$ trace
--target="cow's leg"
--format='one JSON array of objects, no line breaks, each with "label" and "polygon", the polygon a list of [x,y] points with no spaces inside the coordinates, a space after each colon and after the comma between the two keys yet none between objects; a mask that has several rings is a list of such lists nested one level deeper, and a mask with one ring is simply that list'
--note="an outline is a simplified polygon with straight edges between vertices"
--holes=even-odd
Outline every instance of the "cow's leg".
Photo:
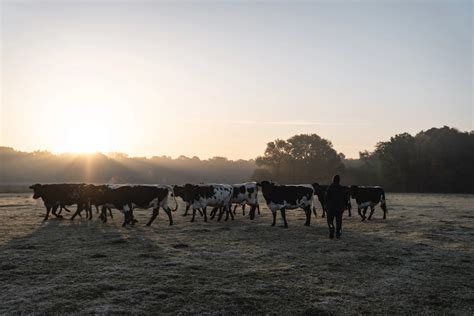
[{"label": "cow's leg", "polygon": [[189,211],[191,205],[189,204],[187,204],[185,209],[185,213],[181,216],[187,216],[188,215],[188,211]]},{"label": "cow's leg", "polygon": [[87,208],[88,214],[88,219],[91,220],[92,218],[92,206],[90,205],[89,204]]},{"label": "cow's leg", "polygon": [[236,213],[236,211],[238,204],[235,204],[233,211],[234,216]]},{"label": "cow's leg", "polygon": [[124,220],[122,226],[122,227],[126,226],[126,225],[129,221],[128,216],[128,212],[126,211],[124,211]]},{"label": "cow's leg", "polygon": [[288,228],[288,226],[286,218],[286,212],[285,208],[283,208],[279,211],[281,211],[281,215],[283,219],[284,223],[284,227],[283,225],[284,228]]},{"label": "cow's leg", "polygon": [[133,209],[131,207],[131,212],[132,226],[136,223],[138,223],[138,220],[136,220],[133,213]]},{"label": "cow's leg", "polygon": [[362,221],[365,221],[366,217],[366,213],[368,208],[368,206],[365,206],[364,208]]},{"label": "cow's leg", "polygon": [[218,208],[219,212],[219,213],[217,221],[220,221],[223,215],[224,211],[222,207],[220,207]]},{"label": "cow's leg", "polygon": [[150,219],[146,225],[146,226],[150,226],[154,220],[155,220],[159,213],[159,208],[153,208],[153,212],[151,217],[150,218]]},{"label": "cow's leg", "polygon": [[202,213],[204,217],[204,221],[207,222],[207,207],[206,207],[202,209]]},{"label": "cow's leg", "polygon": [[361,212],[362,207],[359,205],[358,206],[358,212],[359,216],[363,219],[364,217],[362,213]]},{"label": "cow's leg", "polygon": [[272,210],[272,216],[273,218],[271,226],[275,226],[276,222],[276,216],[277,210],[273,210],[272,208],[271,212]]},{"label": "cow's leg", "polygon": [[311,206],[307,206],[304,210],[306,215],[306,221],[304,225],[306,226],[310,226],[311,220]]},{"label": "cow's leg", "polygon": [[245,215],[245,210],[246,204],[243,204],[242,207],[242,211],[244,217]]},{"label": "cow's leg", "polygon": [[173,222],[171,210],[169,207],[167,207],[163,209],[165,210],[165,211],[168,216],[169,220],[169,224],[170,226],[173,225]]},{"label": "cow's leg", "polygon": [[199,207],[197,210],[202,218],[203,214],[203,213],[201,209]]},{"label": "cow's leg", "polygon": [[194,222],[195,220],[196,209],[193,207],[192,214],[191,222]]},{"label": "cow's leg", "polygon": [[124,217],[124,221],[122,225],[122,227],[126,226],[127,222],[128,223],[132,224],[134,220],[133,218],[132,207],[131,207],[128,205],[124,205],[123,207]]},{"label": "cow's leg", "polygon": [[46,206],[46,214],[43,220],[43,221],[47,221],[51,210],[51,206]]},{"label": "cow's leg", "polygon": [[[229,217],[229,211],[226,206],[225,208],[224,206],[223,211],[224,213],[225,211],[226,216],[225,221],[228,221]],[[233,214],[231,207],[230,209],[230,213]]]},{"label": "cow's leg", "polygon": [[258,202],[256,205],[258,213],[259,216],[260,214],[260,208]]},{"label": "cow's leg", "polygon": [[230,212],[231,220],[234,220],[234,214],[232,214],[231,210],[231,206],[229,205],[225,207],[228,211],[229,214]]},{"label": "cow's leg", "polygon": [[111,208],[107,208],[109,212],[109,216],[113,219],[113,216]]},{"label": "cow's leg", "polygon": [[52,214],[57,218],[61,219],[64,217],[56,213],[59,205],[54,205],[56,206],[53,206],[52,210]]},{"label": "cow's leg", "polygon": [[99,209],[98,205],[95,205],[96,209],[96,214],[100,213],[99,212]]},{"label": "cow's leg", "polygon": [[214,207],[213,208],[211,211],[210,216],[211,216],[210,218],[212,221],[217,213],[218,208]]},{"label": "cow's leg", "polygon": [[134,221],[133,209],[130,208],[130,211],[128,213],[128,220],[127,218],[128,223],[132,226],[134,226],[135,220]]},{"label": "cow's leg", "polygon": [[315,207],[313,205],[312,209],[314,216],[317,217],[317,212]]},{"label": "cow's leg", "polygon": [[104,206],[102,206],[100,217],[103,223],[106,223],[107,221],[107,208]]},{"label": "cow's leg", "polygon": [[58,211],[57,213],[59,216],[62,212],[63,208],[64,207],[60,206]]},{"label": "cow's leg", "polygon": [[78,214],[81,218],[82,217],[80,213],[81,213],[82,209],[82,208],[78,203],[78,206],[75,213],[74,213],[70,219],[70,220],[74,220],[74,219]]},{"label": "cow's leg", "polygon": [[368,220],[371,220],[372,216],[374,212],[375,208],[373,205],[370,205],[371,210],[370,214],[368,218]]}]

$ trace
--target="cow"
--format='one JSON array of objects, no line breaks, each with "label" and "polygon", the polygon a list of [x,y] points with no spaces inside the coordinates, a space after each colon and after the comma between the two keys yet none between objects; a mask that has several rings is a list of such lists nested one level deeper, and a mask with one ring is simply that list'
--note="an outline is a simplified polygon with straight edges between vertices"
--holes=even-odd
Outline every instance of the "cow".
[{"label": "cow", "polygon": [[[81,214],[82,210],[86,210],[86,218],[90,220],[92,217],[92,206],[95,206],[98,212],[100,206],[104,204],[103,197],[103,193],[107,187],[104,185],[100,185],[98,186],[90,184],[86,184],[81,186],[81,194],[82,198],[85,203],[83,208],[78,208],[75,212],[70,219],[73,220],[78,215],[82,218]],[[69,211],[65,206],[61,205],[61,208],[69,212]],[[112,213],[110,208],[108,208],[111,218],[113,218]]]},{"label": "cow", "polygon": [[223,184],[184,184],[183,201],[189,204],[193,211],[191,222],[194,222],[195,218],[196,210],[202,209],[205,223],[207,220],[207,214],[206,210],[208,206],[215,208],[223,208],[218,217],[218,221],[220,221],[225,210],[226,214],[226,219],[227,221],[230,213],[232,221],[234,218],[232,213],[230,210],[233,191],[233,187],[231,185]]},{"label": "cow", "polygon": [[[386,219],[387,208],[386,204],[385,195],[384,189],[378,186],[374,187],[370,187],[353,185],[350,188],[350,194],[353,199],[355,199],[358,206],[358,212],[362,219],[363,222],[366,218],[367,207],[371,208],[370,216],[366,219],[371,220],[372,216],[374,212],[374,208],[380,201],[380,205],[384,213],[383,215],[383,219]],[[361,209],[365,209],[362,215]]]},{"label": "cow", "polygon": [[[313,183],[312,185],[315,191],[315,195],[316,195],[321,205],[322,209],[322,216],[324,219],[327,210],[326,209],[326,193],[328,186],[329,185],[321,185],[317,183]],[[345,205],[346,203],[346,208],[344,208],[348,210],[349,217],[351,217],[351,212],[352,206],[350,200],[350,188],[346,186],[343,186],[343,189],[346,194],[346,198]]]},{"label": "cow", "polygon": [[[191,206],[191,204],[185,201],[184,200],[184,186],[176,185],[174,185],[173,188],[175,196],[180,197],[185,203],[185,213],[181,216],[187,216],[190,208]],[[201,218],[203,215],[203,214],[201,209],[197,209],[200,214]]]},{"label": "cow", "polygon": [[251,208],[257,208],[259,214],[260,214],[260,210],[257,197],[258,195],[258,187],[256,182],[246,182],[248,183],[233,184],[233,189],[232,204],[236,204],[233,211],[234,216],[236,213],[236,209],[238,205],[241,205],[243,210],[243,214],[245,217],[245,205],[249,204]]},{"label": "cow", "polygon": [[35,184],[29,187],[34,191],[33,199],[42,199],[46,208],[46,214],[43,220],[44,221],[48,220],[50,212],[57,218],[63,218],[61,215],[56,213],[58,207],[65,208],[67,206],[77,204],[78,210],[75,212],[79,212],[83,209],[87,208],[87,200],[84,189],[85,184]]},{"label": "cow", "polygon": [[[277,211],[280,210],[284,223],[284,228],[288,228],[288,224],[286,218],[286,209],[292,209],[301,208],[305,211],[306,217],[305,226],[310,226],[311,218],[311,212],[313,205],[314,188],[310,185],[281,185],[268,181],[261,181],[263,182],[257,183],[262,189],[263,196],[266,201],[267,205],[271,211],[273,216],[272,226],[275,226]],[[255,215],[255,210],[251,210],[250,214],[250,218],[253,219]]]},{"label": "cow", "polygon": [[[137,222],[134,218],[133,213],[133,208],[139,208],[144,209],[153,208],[152,216],[146,225],[149,227],[158,215],[160,208],[163,208],[167,214],[169,219],[169,225],[173,224],[171,212],[176,210],[178,205],[174,196],[173,189],[171,186],[161,185],[150,186],[140,185],[136,185],[132,186],[107,187],[103,192],[102,219],[106,223],[106,208],[113,207],[121,210],[124,214],[124,221],[122,226],[129,224],[133,225]],[[168,204],[168,199],[170,192],[175,200],[176,206],[175,210],[171,210]]]}]

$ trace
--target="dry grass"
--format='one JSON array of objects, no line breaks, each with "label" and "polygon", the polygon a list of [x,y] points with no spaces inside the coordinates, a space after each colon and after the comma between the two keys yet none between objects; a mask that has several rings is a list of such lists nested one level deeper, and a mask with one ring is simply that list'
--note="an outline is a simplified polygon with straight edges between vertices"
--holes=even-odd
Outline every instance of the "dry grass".
[{"label": "dry grass", "polygon": [[196,223],[189,223],[190,217],[181,217],[182,211],[174,212],[175,226],[168,226],[166,216],[163,212],[151,227],[143,227],[152,211],[136,211],[140,224],[133,228],[120,228],[122,217],[117,211],[114,220],[104,224],[97,220],[52,220],[42,223],[43,207],[28,195],[0,194],[0,210],[3,222],[0,226],[0,314],[19,313],[125,313],[260,314],[326,314],[333,313],[474,314],[474,285],[474,196],[387,194],[389,209],[388,220],[382,221],[379,207],[372,222],[361,222],[358,216],[344,218],[343,240],[328,240],[325,219],[313,219],[312,227],[304,227],[304,212],[288,211],[289,229],[270,227],[271,215],[262,202],[262,215],[253,222],[239,214],[233,222],[204,222],[198,217]]}]

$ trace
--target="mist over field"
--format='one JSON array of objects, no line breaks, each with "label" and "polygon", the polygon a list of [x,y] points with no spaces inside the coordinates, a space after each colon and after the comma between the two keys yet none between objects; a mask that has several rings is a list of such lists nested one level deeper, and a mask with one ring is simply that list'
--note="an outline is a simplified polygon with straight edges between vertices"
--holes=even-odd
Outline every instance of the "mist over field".
[{"label": "mist over field", "polygon": [[346,159],[343,153],[338,153],[330,141],[315,134],[299,134],[284,140],[278,139],[268,143],[264,152],[254,160],[230,160],[224,157],[216,157],[202,160],[195,156],[191,157],[181,156],[174,159],[168,156],[140,157],[132,157],[122,153],[64,154],[54,154],[46,151],[22,152],[6,147],[0,147],[0,190],[4,192],[27,192],[27,184],[37,183],[61,183],[65,182],[108,183],[176,184],[193,183],[238,183],[257,180],[271,180],[283,183],[329,183],[335,174],[341,174],[344,183],[348,185],[381,185],[388,191],[405,192],[474,193],[474,164],[474,133],[461,131],[446,126],[422,131],[413,136],[407,133],[398,134],[388,140],[377,143],[375,150],[371,152],[361,150],[359,159]]}]

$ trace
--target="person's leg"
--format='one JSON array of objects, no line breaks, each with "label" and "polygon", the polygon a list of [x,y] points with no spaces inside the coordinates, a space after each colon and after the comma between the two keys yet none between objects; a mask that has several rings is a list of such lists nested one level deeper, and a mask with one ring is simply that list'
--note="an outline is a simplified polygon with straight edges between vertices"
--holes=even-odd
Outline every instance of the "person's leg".
[{"label": "person's leg", "polygon": [[334,223],[333,225],[334,219],[334,213],[332,210],[328,209],[326,213],[327,221],[329,229],[329,238],[334,238]]},{"label": "person's leg", "polygon": [[339,238],[341,237],[342,229],[342,221],[343,209],[336,214],[336,238],[340,239]]}]

